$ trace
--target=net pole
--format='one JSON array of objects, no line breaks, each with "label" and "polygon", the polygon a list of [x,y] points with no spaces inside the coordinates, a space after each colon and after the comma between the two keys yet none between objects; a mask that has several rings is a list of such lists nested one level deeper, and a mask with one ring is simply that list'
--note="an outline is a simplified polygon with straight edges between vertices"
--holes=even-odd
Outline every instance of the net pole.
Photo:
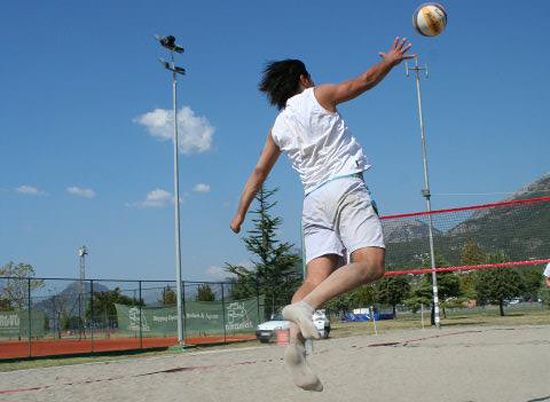
[{"label": "net pole", "polygon": [[[431,212],[431,196],[429,180],[429,176],[425,127],[424,122],[422,102],[422,94],[420,80],[420,72],[424,70],[427,77],[427,67],[421,68],[418,64],[418,58],[415,56],[415,66],[410,69],[415,72],[419,121],[421,136],[424,183],[424,189],[422,189],[422,194],[426,201],[426,208],[429,215],[428,225],[429,233],[430,261],[431,261],[432,275],[433,302],[434,306],[434,322],[437,328],[440,328],[440,320],[439,303],[437,279],[433,238],[433,222]],[[409,69],[408,64],[406,64],[407,77]]]}]

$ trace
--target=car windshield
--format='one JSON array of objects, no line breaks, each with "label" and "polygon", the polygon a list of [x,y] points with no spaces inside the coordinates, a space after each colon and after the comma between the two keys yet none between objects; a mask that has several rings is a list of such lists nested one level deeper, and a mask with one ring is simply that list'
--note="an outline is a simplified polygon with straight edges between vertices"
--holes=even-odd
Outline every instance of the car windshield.
[{"label": "car windshield", "polygon": [[271,321],[284,321],[284,319],[282,315],[282,314],[279,313],[277,314],[272,315]]}]

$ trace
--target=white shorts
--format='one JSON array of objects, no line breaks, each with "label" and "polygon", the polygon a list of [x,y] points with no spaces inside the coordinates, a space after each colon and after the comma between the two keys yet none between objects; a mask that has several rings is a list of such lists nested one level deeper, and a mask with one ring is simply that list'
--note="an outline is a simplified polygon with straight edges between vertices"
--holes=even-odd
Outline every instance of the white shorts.
[{"label": "white shorts", "polygon": [[385,248],[381,224],[371,198],[370,193],[362,178],[358,175],[333,180],[323,185],[306,196],[304,200],[302,221],[306,256],[306,264],[318,257],[329,254],[334,254],[344,257],[358,249],[365,247],[376,247]]}]

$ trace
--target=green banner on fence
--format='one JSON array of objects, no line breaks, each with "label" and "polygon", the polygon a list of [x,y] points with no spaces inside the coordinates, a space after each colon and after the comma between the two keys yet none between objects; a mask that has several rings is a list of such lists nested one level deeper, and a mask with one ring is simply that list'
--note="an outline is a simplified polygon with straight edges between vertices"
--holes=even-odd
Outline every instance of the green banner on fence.
[{"label": "green banner on fence", "polygon": [[[15,310],[11,311],[0,311],[0,337],[16,337],[20,338],[29,336],[29,314],[27,310]],[[43,312],[39,311],[31,311],[30,321],[32,336],[40,336],[44,334],[45,328],[45,316]]]},{"label": "green banner on fence", "polygon": [[[258,299],[254,298],[221,303],[221,301],[209,302],[199,302],[185,301],[185,330],[187,334],[221,334],[226,333],[253,332],[259,322],[259,317],[263,317],[263,311],[259,311]],[[140,331],[140,323],[143,334],[150,334],[175,335],[177,331],[177,307],[141,307],[141,317],[139,306],[129,306],[116,304],[118,323],[119,329],[129,331]]]}]

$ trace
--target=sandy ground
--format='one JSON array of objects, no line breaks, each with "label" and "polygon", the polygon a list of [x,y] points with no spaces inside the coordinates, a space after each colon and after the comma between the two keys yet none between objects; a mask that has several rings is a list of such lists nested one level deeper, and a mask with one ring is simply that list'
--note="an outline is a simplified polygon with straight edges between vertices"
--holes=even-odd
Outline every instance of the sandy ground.
[{"label": "sandy ground", "polygon": [[550,326],[498,327],[462,327],[395,332],[383,334],[316,341],[313,354],[307,360],[323,381],[325,389],[322,393],[312,393],[298,389],[292,384],[281,357],[284,348],[275,345],[262,345],[244,348],[184,352],[179,354],[0,373],[0,399],[16,401],[230,401],[422,401],[529,402],[550,401]]}]

